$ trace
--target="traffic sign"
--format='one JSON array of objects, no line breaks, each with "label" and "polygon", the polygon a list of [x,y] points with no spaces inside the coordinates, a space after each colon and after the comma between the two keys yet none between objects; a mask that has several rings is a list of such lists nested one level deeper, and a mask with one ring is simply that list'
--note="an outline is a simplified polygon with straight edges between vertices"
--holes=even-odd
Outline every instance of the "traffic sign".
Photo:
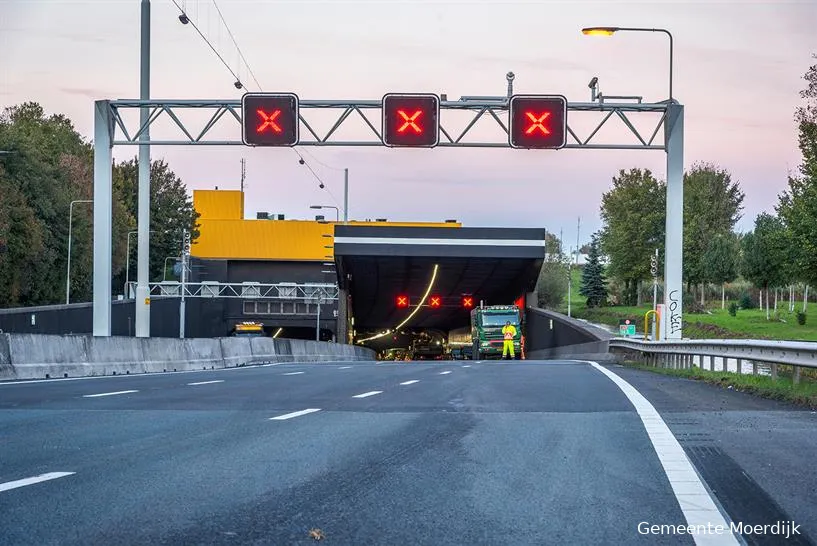
[{"label": "traffic sign", "polygon": [[621,336],[633,336],[637,335],[635,321],[628,319],[619,319],[619,332]]},{"label": "traffic sign", "polygon": [[509,102],[509,145],[514,148],[537,149],[558,149],[566,146],[567,128],[566,122],[567,114],[567,99],[560,95],[513,95]]},{"label": "traffic sign", "polygon": [[437,146],[439,142],[439,123],[440,101],[439,96],[432,94],[409,94],[392,93],[384,95],[382,102],[382,138],[384,145],[392,147],[424,147],[428,148]]},{"label": "traffic sign", "polygon": [[468,295],[470,296],[463,296],[462,299],[462,307],[466,309],[472,309],[474,304],[473,300],[473,296]]},{"label": "traffic sign", "polygon": [[441,307],[442,303],[442,297],[438,295],[434,295],[429,297],[429,306],[433,308],[437,308]]},{"label": "traffic sign", "polygon": [[409,297],[406,295],[398,295],[396,299],[396,304],[398,308],[405,308],[409,306]]},{"label": "traffic sign", "polygon": [[245,145],[254,146],[295,146],[299,141],[299,100],[297,95],[289,93],[278,94],[270,93],[245,93],[242,98],[242,140]]}]

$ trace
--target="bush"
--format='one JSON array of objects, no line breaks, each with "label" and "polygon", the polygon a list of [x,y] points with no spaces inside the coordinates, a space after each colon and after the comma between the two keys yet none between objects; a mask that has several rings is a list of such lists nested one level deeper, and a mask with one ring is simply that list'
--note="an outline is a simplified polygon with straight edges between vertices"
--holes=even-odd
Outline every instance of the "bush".
[{"label": "bush", "polygon": [[805,312],[799,311],[797,311],[797,321],[800,326],[805,325],[807,316]]},{"label": "bush", "polygon": [[740,297],[739,304],[740,309],[754,309],[755,305],[751,295],[747,292],[743,292]]},{"label": "bush", "polygon": [[738,307],[736,303],[732,302],[729,306],[728,311],[729,315],[733,317],[737,316]]}]

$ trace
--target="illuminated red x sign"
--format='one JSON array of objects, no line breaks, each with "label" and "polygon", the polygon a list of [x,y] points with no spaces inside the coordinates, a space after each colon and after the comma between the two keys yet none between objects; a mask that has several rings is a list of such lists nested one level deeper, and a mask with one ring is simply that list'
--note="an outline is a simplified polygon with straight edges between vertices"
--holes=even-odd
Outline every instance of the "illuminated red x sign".
[{"label": "illuminated red x sign", "polygon": [[529,135],[539,130],[542,134],[546,135],[550,134],[550,130],[545,126],[544,122],[551,114],[551,112],[544,112],[537,116],[535,112],[526,111],[526,116],[530,122],[530,124],[525,133]]},{"label": "illuminated red x sign", "polygon": [[468,308],[472,308],[473,306],[473,297],[469,296],[465,296],[464,298],[463,296],[462,303],[463,307]]},{"label": "illuminated red x sign", "polygon": [[258,127],[256,131],[258,133],[262,133],[268,128],[277,133],[281,133],[282,131],[281,127],[276,123],[276,119],[280,116],[281,110],[279,109],[275,110],[268,114],[262,109],[258,109],[257,113],[261,119],[262,123]]},{"label": "illuminated red x sign", "polygon": [[402,307],[400,308],[408,307],[409,303],[409,301],[408,296],[407,296],[402,295],[397,297],[397,307]]},{"label": "illuminated red x sign", "polygon": [[401,133],[405,132],[407,129],[411,128],[417,134],[422,133],[422,128],[415,122],[422,115],[422,110],[415,110],[410,116],[403,110],[398,110],[398,114],[402,119],[404,123],[398,128],[398,132]]},{"label": "illuminated red x sign", "polygon": [[441,297],[439,296],[431,296],[429,299],[429,306],[433,308],[439,308],[441,305]]}]

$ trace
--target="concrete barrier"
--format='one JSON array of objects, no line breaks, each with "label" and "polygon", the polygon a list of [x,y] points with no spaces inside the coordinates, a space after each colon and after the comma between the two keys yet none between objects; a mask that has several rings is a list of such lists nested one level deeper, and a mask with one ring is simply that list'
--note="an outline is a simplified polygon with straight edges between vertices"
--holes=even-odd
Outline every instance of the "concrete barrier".
[{"label": "concrete barrier", "polygon": [[263,338],[238,338],[192,339],[68,336],[29,334],[0,334],[0,380],[21,379],[36,379],[148,373],[152,372],[183,371],[223,368],[265,363],[298,361],[311,362],[350,360],[375,360],[374,352],[369,349],[326,342]]}]

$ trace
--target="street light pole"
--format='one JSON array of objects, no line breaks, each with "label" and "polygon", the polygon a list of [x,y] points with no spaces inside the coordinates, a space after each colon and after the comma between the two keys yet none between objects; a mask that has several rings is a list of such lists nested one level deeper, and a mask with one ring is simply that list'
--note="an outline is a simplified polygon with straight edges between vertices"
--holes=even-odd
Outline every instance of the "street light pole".
[{"label": "street light pole", "polygon": [[73,216],[72,212],[74,203],[93,203],[93,200],[76,200],[70,202],[69,209],[69,227],[68,240],[67,263],[66,288],[66,305],[70,304],[70,267],[72,244],[72,220]]},{"label": "street light pole", "polygon": [[349,189],[348,185],[349,179],[348,174],[348,168],[344,168],[344,224],[348,224],[348,197],[349,197],[348,193]]},{"label": "street light pole", "polygon": [[[148,126],[149,116],[149,108],[143,106],[140,110],[140,124],[141,130],[138,154],[138,236],[137,283],[135,305],[135,337],[150,337],[149,284],[149,238],[150,216],[150,139]],[[141,0],[141,34],[140,57],[140,100],[150,100],[150,0]]]},{"label": "street light pole", "polygon": [[316,329],[316,341],[320,341],[320,329],[321,307],[321,298],[319,293],[317,300]]},{"label": "street light pole", "polygon": [[[127,288],[129,281],[129,268],[130,256],[129,252],[130,244],[130,236],[138,233],[138,229],[137,231],[129,231],[127,235],[126,250],[126,275],[124,293],[125,299],[128,299],[128,292]],[[149,233],[155,233],[155,230],[150,230]]]},{"label": "street light pole", "polygon": [[326,205],[310,205],[311,210],[312,209],[334,209],[336,213],[336,222],[339,222],[339,211],[338,207],[334,206]]}]

